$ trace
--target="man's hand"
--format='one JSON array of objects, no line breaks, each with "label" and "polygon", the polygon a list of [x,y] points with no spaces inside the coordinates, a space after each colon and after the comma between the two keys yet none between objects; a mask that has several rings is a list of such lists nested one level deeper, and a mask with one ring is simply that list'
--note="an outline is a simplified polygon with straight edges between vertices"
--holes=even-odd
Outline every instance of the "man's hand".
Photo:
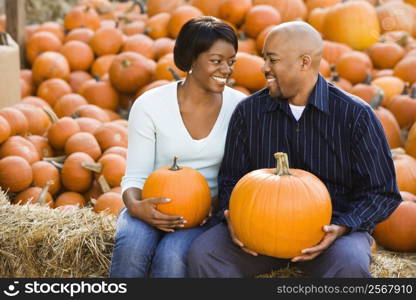
[{"label": "man's hand", "polygon": [[228,228],[232,241],[237,245],[244,251],[249,254],[256,256],[259,254],[255,252],[245,247],[244,247],[243,243],[239,240],[237,238],[234,233],[234,231],[231,225],[231,223],[229,219],[229,212],[230,211],[226,210],[224,211],[224,215],[227,221],[228,227]]},{"label": "man's hand", "polygon": [[157,210],[157,204],[168,203],[171,199],[161,198],[149,198],[138,201],[131,202],[127,208],[131,216],[135,217],[145,222],[150,225],[159,229],[166,232],[173,232],[175,228],[182,228],[186,222],[182,216],[175,216],[163,214]]},{"label": "man's hand", "polygon": [[303,255],[292,258],[291,262],[297,262],[308,261],[314,259],[330,246],[337,238],[345,234],[349,231],[349,227],[338,225],[333,224],[322,227],[325,233],[325,235],[319,244],[313,247],[304,249],[301,251]]}]

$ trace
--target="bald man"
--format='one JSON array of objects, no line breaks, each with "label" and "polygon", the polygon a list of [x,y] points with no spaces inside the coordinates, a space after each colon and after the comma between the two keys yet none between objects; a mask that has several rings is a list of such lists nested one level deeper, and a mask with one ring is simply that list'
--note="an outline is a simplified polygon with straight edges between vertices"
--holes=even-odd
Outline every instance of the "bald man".
[{"label": "bald man", "polygon": [[[396,185],[394,167],[387,141],[380,123],[370,106],[360,99],[339,89],[325,80],[318,72],[323,50],[322,39],[318,32],[307,23],[296,21],[279,24],[268,35],[264,45],[263,54],[265,62],[263,70],[267,80],[267,87],[246,98],[236,108],[229,124],[223,160],[218,176],[219,198],[224,216],[224,221],[201,235],[193,242],[188,255],[188,276],[193,277],[251,277],[293,264],[311,277],[371,277],[369,266],[371,261],[372,229],[379,222],[387,218],[402,201]],[[274,152],[284,152],[288,154],[290,167],[310,171],[321,179],[330,192],[333,210],[331,223],[322,229],[325,233],[324,238],[317,245],[302,251],[302,255],[288,260],[261,255],[246,247],[237,239],[228,223],[228,204],[232,190],[239,179],[249,172],[258,169],[275,167]]]}]

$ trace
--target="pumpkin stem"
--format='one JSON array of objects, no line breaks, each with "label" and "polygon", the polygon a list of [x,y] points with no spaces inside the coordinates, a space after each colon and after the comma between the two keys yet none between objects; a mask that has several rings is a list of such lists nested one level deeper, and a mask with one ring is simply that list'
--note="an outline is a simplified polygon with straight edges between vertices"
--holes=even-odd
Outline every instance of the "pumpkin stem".
[{"label": "pumpkin stem", "polygon": [[281,176],[282,175],[292,175],[289,170],[289,166],[288,157],[287,153],[282,152],[278,152],[274,154],[275,160],[276,158],[277,162],[276,172],[273,174]]},{"label": "pumpkin stem", "polygon": [[416,99],[416,84],[414,84],[411,89],[410,93],[410,97],[413,99]]},{"label": "pumpkin stem", "polygon": [[43,111],[47,114],[52,123],[54,123],[58,122],[59,118],[58,117],[53,110],[47,107],[42,107]]},{"label": "pumpkin stem", "polygon": [[384,97],[384,93],[382,89],[380,88],[379,88],[376,93],[371,99],[370,102],[370,106],[375,110],[379,108],[382,102]]},{"label": "pumpkin stem", "polygon": [[363,82],[364,84],[369,85],[371,84],[373,77],[371,73],[368,73],[364,81]]},{"label": "pumpkin stem", "polygon": [[181,79],[181,77],[179,75],[173,68],[169,67],[168,66],[168,70],[172,75],[175,80],[176,81],[182,80]]},{"label": "pumpkin stem", "polygon": [[99,180],[97,180],[101,189],[103,193],[105,193],[111,190],[111,187],[110,186],[106,180],[104,176],[105,175],[101,175],[98,179]]},{"label": "pumpkin stem", "polygon": [[177,159],[178,159],[175,155],[173,164],[169,169],[169,170],[173,171],[177,171],[182,169],[177,165]]},{"label": "pumpkin stem", "polygon": [[65,160],[67,156],[65,155],[61,156],[53,157],[45,157],[41,160],[49,162],[63,163]]},{"label": "pumpkin stem", "polygon": [[55,166],[55,167],[59,169],[63,169],[63,166],[65,166],[61,163],[59,163],[53,160],[52,160],[49,162]]},{"label": "pumpkin stem", "polygon": [[132,64],[130,60],[126,59],[125,58],[122,62],[122,66],[125,68],[130,67]]},{"label": "pumpkin stem", "polygon": [[47,205],[46,200],[49,188],[53,183],[53,180],[50,180],[46,182],[40,194],[37,202],[42,206]]},{"label": "pumpkin stem", "polygon": [[405,82],[404,87],[402,91],[401,95],[407,95],[408,93],[409,86],[409,82]]},{"label": "pumpkin stem", "polygon": [[82,163],[81,161],[81,166],[87,169],[96,173],[101,173],[102,169],[102,164],[100,163],[92,163],[83,161]]}]

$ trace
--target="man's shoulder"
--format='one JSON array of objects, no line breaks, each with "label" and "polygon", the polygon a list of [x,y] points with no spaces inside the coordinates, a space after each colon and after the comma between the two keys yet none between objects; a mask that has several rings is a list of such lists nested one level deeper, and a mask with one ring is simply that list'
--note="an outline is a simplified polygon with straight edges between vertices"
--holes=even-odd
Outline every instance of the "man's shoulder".
[{"label": "man's shoulder", "polygon": [[240,101],[240,102],[237,107],[240,110],[245,110],[249,109],[250,111],[255,110],[261,109],[262,107],[261,103],[266,101],[269,97],[269,93],[268,88],[264,88],[248,96]]},{"label": "man's shoulder", "polygon": [[350,110],[359,113],[359,112],[371,110],[371,106],[366,102],[357,96],[347,92],[341,89],[330,83],[328,83],[328,92],[330,101],[331,101],[343,111]]}]

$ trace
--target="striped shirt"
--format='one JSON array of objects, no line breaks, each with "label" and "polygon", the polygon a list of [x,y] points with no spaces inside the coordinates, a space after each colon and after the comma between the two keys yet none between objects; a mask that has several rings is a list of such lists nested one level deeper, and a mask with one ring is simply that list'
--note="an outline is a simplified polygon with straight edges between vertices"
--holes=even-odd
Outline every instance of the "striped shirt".
[{"label": "striped shirt", "polygon": [[331,195],[333,211],[331,223],[350,227],[351,231],[371,231],[375,224],[387,218],[399,204],[401,199],[397,186],[394,166],[388,144],[381,124],[370,106],[362,100],[335,87],[319,75],[318,79],[300,119],[296,121],[291,111],[287,100],[272,98],[267,88],[259,91],[240,102],[231,118],[227,135],[224,155],[218,178],[220,203],[223,210],[228,208],[229,199],[233,188],[240,178],[251,171],[263,168],[274,168],[276,164],[274,156],[275,151],[288,153],[290,167],[309,171],[322,180]]}]

